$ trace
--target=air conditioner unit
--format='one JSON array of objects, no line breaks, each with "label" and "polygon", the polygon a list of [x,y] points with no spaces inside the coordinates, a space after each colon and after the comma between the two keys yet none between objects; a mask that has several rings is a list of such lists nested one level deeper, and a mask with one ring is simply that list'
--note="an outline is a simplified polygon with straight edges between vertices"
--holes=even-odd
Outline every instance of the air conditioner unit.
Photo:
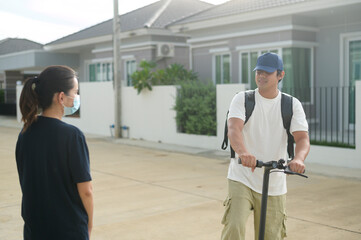
[{"label": "air conditioner unit", "polygon": [[157,57],[173,57],[174,55],[174,46],[173,44],[165,43],[159,43],[157,46]]}]

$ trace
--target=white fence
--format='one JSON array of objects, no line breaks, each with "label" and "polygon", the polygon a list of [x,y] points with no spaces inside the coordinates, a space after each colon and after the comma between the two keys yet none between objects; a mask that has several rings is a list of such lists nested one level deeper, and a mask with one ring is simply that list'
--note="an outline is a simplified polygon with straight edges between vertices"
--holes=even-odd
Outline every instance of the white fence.
[{"label": "white fence", "polygon": [[[160,86],[154,87],[152,91],[145,91],[138,95],[135,89],[131,87],[122,87],[122,125],[127,126],[130,130],[123,130],[123,136],[135,139],[140,139],[151,141],[218,150],[223,139],[224,123],[228,107],[235,93],[244,90],[244,85],[240,84],[228,84],[226,85],[217,85],[217,136],[206,136],[178,133],[175,119],[176,113],[173,109],[175,102],[177,90],[175,86]],[[81,107],[80,118],[65,117],[63,120],[78,127],[85,133],[106,136],[111,136],[111,131],[110,127],[114,122],[114,94],[112,82],[101,82],[97,83],[80,83],[81,97]],[[356,149],[348,149],[316,146],[312,146],[308,160],[310,162],[320,163],[329,165],[350,167],[355,168],[361,168],[361,105],[357,103],[361,102],[361,82],[356,82],[356,89]],[[17,92],[19,97],[22,86],[18,86]],[[20,119],[20,113],[17,118]]]},{"label": "white fence", "polygon": [[[152,141],[204,148],[213,149],[219,149],[223,135],[223,130],[226,113],[230,102],[235,93],[244,89],[243,85],[219,85],[217,88],[217,136],[207,136],[187,134],[177,132],[177,128],[175,119],[176,115],[174,108],[177,91],[176,86],[162,86],[154,87],[152,91],[144,91],[138,95],[136,91],[130,87],[126,87],[122,89],[122,125],[129,127],[129,138],[142,139]],[[123,135],[127,137],[127,132],[123,131]]]}]

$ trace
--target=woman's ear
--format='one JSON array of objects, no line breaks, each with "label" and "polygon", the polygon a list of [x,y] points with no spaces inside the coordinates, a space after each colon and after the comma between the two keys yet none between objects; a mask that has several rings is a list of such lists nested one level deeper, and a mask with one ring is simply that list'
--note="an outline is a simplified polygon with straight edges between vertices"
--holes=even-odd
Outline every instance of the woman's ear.
[{"label": "woman's ear", "polygon": [[62,105],[63,105],[65,96],[64,92],[60,92],[59,94],[58,92],[56,98],[58,103]]}]

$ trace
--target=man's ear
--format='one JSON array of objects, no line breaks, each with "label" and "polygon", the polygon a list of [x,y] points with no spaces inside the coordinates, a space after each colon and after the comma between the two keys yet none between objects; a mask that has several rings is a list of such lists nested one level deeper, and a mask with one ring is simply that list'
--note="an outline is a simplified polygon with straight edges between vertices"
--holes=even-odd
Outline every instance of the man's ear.
[{"label": "man's ear", "polygon": [[285,74],[285,72],[283,70],[282,73],[281,73],[279,81],[283,79]]}]

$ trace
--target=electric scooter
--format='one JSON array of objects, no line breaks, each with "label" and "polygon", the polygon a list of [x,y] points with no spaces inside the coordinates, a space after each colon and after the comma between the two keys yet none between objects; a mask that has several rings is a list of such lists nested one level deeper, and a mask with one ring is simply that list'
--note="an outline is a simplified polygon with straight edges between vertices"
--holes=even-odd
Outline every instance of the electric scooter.
[{"label": "electric scooter", "polygon": [[[309,177],[305,175],[291,171],[287,164],[286,166],[285,164],[285,160],[281,159],[277,161],[275,161],[263,162],[259,160],[257,160],[256,167],[261,168],[261,167],[265,167],[264,175],[263,180],[262,196],[261,207],[260,223],[259,232],[259,240],[264,240],[265,230],[266,219],[267,203],[268,197],[269,177],[270,173],[275,172],[282,172],[286,174],[292,175],[296,175],[307,178]],[[242,159],[238,158],[238,164],[242,164],[241,160]],[[275,169],[279,169],[280,170],[275,170]]]}]

